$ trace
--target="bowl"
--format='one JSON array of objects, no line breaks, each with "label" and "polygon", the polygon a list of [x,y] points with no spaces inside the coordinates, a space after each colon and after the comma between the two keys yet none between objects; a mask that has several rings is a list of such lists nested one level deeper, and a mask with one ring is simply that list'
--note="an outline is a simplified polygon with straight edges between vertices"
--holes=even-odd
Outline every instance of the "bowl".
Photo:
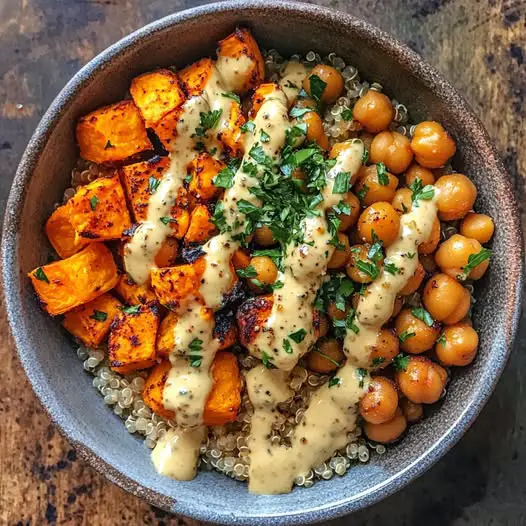
[{"label": "bowl", "polygon": [[[517,329],[523,278],[522,238],[517,208],[508,177],[483,127],[461,96],[431,67],[416,54],[376,28],[349,15],[311,5],[267,0],[217,3],[171,15],[142,28],[104,51],[90,62],[63,89],[40,122],[26,150],[15,177],[5,216],[2,246],[3,276],[7,313],[21,361],[35,391],[54,423],[78,450],[83,459],[119,486],[163,509],[197,519],[226,524],[301,524],[330,519],[366,507],[407,485],[446,453],[469,427],[489,397],[503,369]],[[480,352],[472,366],[456,371],[445,399],[422,423],[412,427],[404,440],[367,464],[356,465],[346,475],[280,496],[251,495],[245,485],[217,473],[204,472],[191,482],[178,482],[157,475],[142,440],[128,434],[120,419],[105,406],[60,327],[39,308],[25,272],[47,262],[49,247],[42,228],[55,202],[60,200],[77,157],[74,133],[74,119],[104,104],[119,100],[134,76],[159,66],[175,64],[181,66],[215,51],[216,42],[240,24],[250,27],[262,47],[274,47],[285,55],[313,49],[323,54],[333,51],[359,68],[363,77],[383,83],[388,93],[406,104],[413,119],[436,118],[444,124],[458,143],[454,167],[472,178],[480,191],[476,208],[493,216],[497,227],[493,242],[494,254],[490,270],[477,288],[474,321],[480,332]]]}]

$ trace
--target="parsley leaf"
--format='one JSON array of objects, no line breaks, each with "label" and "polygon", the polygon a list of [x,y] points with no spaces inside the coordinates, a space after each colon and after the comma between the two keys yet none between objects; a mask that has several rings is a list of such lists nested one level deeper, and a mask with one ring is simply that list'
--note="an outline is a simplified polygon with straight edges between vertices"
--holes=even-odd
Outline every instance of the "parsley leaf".
[{"label": "parsley leaf", "polygon": [[440,345],[445,346],[447,342],[446,339],[446,337],[444,333],[443,332],[437,340],[436,339],[436,344],[442,344]]},{"label": "parsley leaf", "polygon": [[255,127],[256,127],[254,122],[249,120],[250,121],[248,121],[242,125],[240,129],[242,133],[244,133],[248,132],[252,133],[255,131]]},{"label": "parsley leaf", "polygon": [[137,314],[140,312],[141,306],[142,305],[132,305],[134,306],[120,307],[119,307],[121,311],[125,313],[126,314]]},{"label": "parsley leaf", "polygon": [[373,280],[377,278],[379,274],[379,270],[377,266],[373,263],[367,262],[359,259],[356,263],[356,265],[358,269],[366,274]]},{"label": "parsley leaf", "polygon": [[360,190],[356,192],[356,196],[358,197],[360,201],[363,201],[369,189],[369,188],[365,183]]},{"label": "parsley leaf", "polygon": [[319,77],[319,76],[311,74],[309,78],[310,92],[311,96],[317,101],[321,101],[324,92],[327,85],[328,84]]},{"label": "parsley leaf", "polygon": [[341,367],[342,364],[339,362],[335,360],[325,353],[321,351],[317,348],[315,348],[312,350],[326,359],[334,365],[338,366],[336,367]]},{"label": "parsley leaf", "polygon": [[368,162],[369,158],[369,152],[365,146],[364,144],[364,148],[362,156],[362,164],[364,164],[364,165]]},{"label": "parsley leaf", "polygon": [[328,382],[328,387],[330,388],[334,386],[337,386],[341,384],[341,380],[339,377],[335,376],[333,376]]},{"label": "parsley leaf", "polygon": [[414,332],[410,332],[406,330],[407,331],[404,331],[398,336],[401,343],[405,342],[408,338],[415,336],[417,334]]},{"label": "parsley leaf", "polygon": [[222,97],[228,98],[233,100],[237,102],[238,104],[241,102],[240,97],[236,94],[232,92],[224,92],[226,93],[221,93]]},{"label": "parsley leaf", "polygon": [[202,347],[203,341],[198,338],[194,338],[189,345],[189,349],[193,352],[198,352],[202,350]]},{"label": "parsley leaf", "polygon": [[477,254],[471,254],[469,255],[467,264],[462,268],[462,274],[457,275],[457,279],[461,281],[465,281],[469,276],[472,270],[487,259],[492,255],[492,251],[486,248],[482,248]]},{"label": "parsley leaf", "polygon": [[236,270],[237,275],[241,278],[253,278],[257,276],[257,272],[255,268],[251,265],[249,265],[243,269],[240,269]]},{"label": "parsley leaf", "polygon": [[289,338],[299,344],[303,341],[307,333],[305,329],[301,328],[294,332],[289,334]]},{"label": "parsley leaf", "polygon": [[405,354],[401,353],[396,356],[395,356],[393,360],[393,364],[394,368],[398,371],[406,371],[409,364],[410,357],[407,355],[403,355]]},{"label": "parsley leaf", "polygon": [[336,176],[333,185],[332,194],[339,194],[346,193],[349,189],[350,177],[348,172],[339,172]]},{"label": "parsley leaf", "polygon": [[365,369],[361,368],[357,368],[356,372],[359,380],[359,387],[362,388],[364,387],[364,383],[365,379],[368,375],[368,371]]},{"label": "parsley leaf", "polygon": [[[374,262],[380,261],[384,256],[383,251],[383,244],[381,240],[377,240],[371,246],[367,254],[367,258]],[[358,248],[357,253],[360,253],[360,250]]]},{"label": "parsley leaf", "polygon": [[149,193],[151,194],[155,193],[158,188],[160,184],[161,180],[156,178],[152,176],[150,176],[149,179]]},{"label": "parsley leaf", "polygon": [[399,267],[397,267],[394,263],[388,262],[386,263],[384,263],[384,270],[389,273],[393,275],[399,274],[401,272]]},{"label": "parsley leaf", "polygon": [[283,345],[284,351],[288,354],[292,354],[293,352],[292,346],[290,342],[286,337],[283,341]]},{"label": "parsley leaf", "polygon": [[266,368],[270,368],[274,367],[272,363],[271,362],[273,359],[273,357],[269,355],[264,351],[262,351],[261,355],[261,359],[262,363]]},{"label": "parsley leaf", "polygon": [[262,143],[266,143],[270,141],[270,135],[262,129],[260,131],[260,139]]},{"label": "parsley leaf", "polygon": [[272,164],[272,160],[269,156],[265,154],[264,150],[260,144],[256,143],[249,152],[249,156],[257,163],[270,168]]},{"label": "parsley leaf", "polygon": [[222,114],[222,108],[217,110],[212,110],[208,112],[200,112],[200,125],[196,128],[195,132],[198,137],[204,137],[207,130],[212,129],[216,127]]},{"label": "parsley leaf", "polygon": [[160,221],[165,225],[167,225],[171,223],[177,223],[177,219],[168,216],[164,216],[160,218]]},{"label": "parsley leaf", "polygon": [[42,267],[38,267],[40,268],[37,268],[34,274],[35,278],[41,281],[43,281],[47,283],[51,283],[50,282]]},{"label": "parsley leaf", "polygon": [[344,121],[352,121],[353,119],[353,113],[351,109],[347,109],[347,108],[341,112],[341,116]]},{"label": "parsley leaf", "polygon": [[415,308],[411,310],[412,315],[424,322],[427,326],[432,327],[434,323],[434,321],[432,317],[429,313],[428,311],[423,308]]},{"label": "parsley leaf", "polygon": [[293,118],[299,118],[303,116],[307,113],[309,113],[315,111],[313,108],[305,107],[294,107],[290,112],[290,117]]},{"label": "parsley leaf", "polygon": [[223,201],[217,201],[214,211],[214,213],[210,220],[218,229],[222,233],[231,231],[231,227],[227,224],[226,219],[224,215],[224,206]]},{"label": "parsley leaf", "polygon": [[414,252],[410,252],[406,253],[406,255],[409,259],[413,259],[415,257],[416,253]]},{"label": "parsley leaf", "polygon": [[381,365],[381,364],[385,362],[385,358],[383,357],[376,357],[372,360],[371,365],[373,367],[377,367]]},{"label": "parsley leaf", "polygon": [[420,178],[416,178],[414,182],[409,186],[412,192],[412,201],[415,207],[419,207],[418,200],[429,200],[433,199],[434,195],[434,186],[430,185],[423,186],[423,182]]},{"label": "parsley leaf", "polygon": [[213,179],[213,183],[215,187],[222,188],[226,188],[224,189],[232,188],[233,184],[233,181],[235,174],[233,170],[227,166],[221,170]]},{"label": "parsley leaf", "polygon": [[376,164],[376,169],[378,181],[379,181],[380,185],[384,186],[388,186],[389,184],[389,178],[386,169],[385,164],[382,162]]},{"label": "parsley leaf", "polygon": [[95,308],[92,315],[90,315],[90,319],[92,319],[96,321],[102,322],[106,321],[108,316],[106,312],[97,310]]},{"label": "parsley leaf", "polygon": [[116,147],[110,142],[112,141],[108,140],[104,148],[106,150],[112,148]]},{"label": "parsley leaf", "polygon": [[98,197],[94,195],[94,196],[91,197],[89,201],[91,210],[94,211],[96,208],[99,202],[99,201]]}]

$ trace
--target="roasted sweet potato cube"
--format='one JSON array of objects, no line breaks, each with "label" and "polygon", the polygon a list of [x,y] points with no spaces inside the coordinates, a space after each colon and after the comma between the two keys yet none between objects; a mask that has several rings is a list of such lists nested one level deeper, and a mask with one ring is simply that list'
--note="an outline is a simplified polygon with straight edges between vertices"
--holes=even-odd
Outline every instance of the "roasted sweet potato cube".
[{"label": "roasted sweet potato cube", "polygon": [[94,243],[89,245],[81,251],[66,259],[60,260],[35,269],[28,274],[43,307],[49,314],[54,315],[62,314],[67,311],[91,301],[114,287],[119,279],[117,269],[110,250],[103,243]]},{"label": "roasted sweet potato cube", "polygon": [[49,218],[46,223],[45,230],[47,236],[51,244],[57,253],[62,258],[67,258],[78,252],[89,240],[76,237],[76,232],[71,222],[71,214],[69,206],[64,205],[57,208]]},{"label": "roasted sweet potato cube", "polygon": [[249,112],[249,118],[252,119],[256,116],[263,103],[273,94],[281,91],[278,85],[274,83],[264,83],[257,88],[252,96],[251,105]]},{"label": "roasted sweet potato cube", "polygon": [[156,71],[146,73],[133,79],[130,88],[130,92],[133,99],[148,127],[153,127],[165,116],[172,111],[180,107],[185,102],[185,95],[179,83],[179,79],[175,73],[168,69],[160,69]]},{"label": "roasted sweet potato cube", "polygon": [[210,393],[205,405],[205,409],[203,418],[205,425],[223,425],[236,419],[241,401],[241,382],[237,360],[234,354],[227,352],[218,352],[212,364],[211,370],[214,381],[214,386]]},{"label": "roasted sweet potato cube", "polygon": [[185,300],[189,297],[200,298],[199,290],[200,286],[200,281],[204,271],[206,263],[204,258],[200,258],[195,263],[166,268],[152,269],[151,274],[151,285],[160,303],[165,306],[171,309],[176,309]]},{"label": "roasted sweet potato cube", "polygon": [[176,416],[174,412],[165,408],[163,404],[163,393],[167,378],[171,368],[171,364],[168,360],[164,360],[153,367],[148,375],[142,394],[144,402],[153,412],[168,419],[172,419]]},{"label": "roasted sweet potato cube", "polygon": [[79,119],[76,129],[76,135],[81,157],[85,159],[96,163],[119,162],[144,151],[152,149],[152,145],[147,135],[146,128],[137,108],[132,100],[125,100],[118,103],[100,108]]},{"label": "roasted sweet potato cube", "polygon": [[249,299],[240,306],[237,312],[236,317],[239,330],[239,338],[242,345],[248,347],[255,340],[271,313],[273,304],[273,299],[271,295],[266,296],[261,296]]},{"label": "roasted sweet potato cube", "polygon": [[110,326],[114,319],[120,312],[121,303],[109,293],[105,293],[92,301],[86,304],[67,312],[64,317],[63,325],[71,334],[77,338],[88,347],[94,347],[99,346],[110,330]]},{"label": "roasted sweet potato cube", "polygon": [[100,178],[84,186],[79,187],[76,193],[67,203],[71,215],[70,219],[76,233],[77,242],[90,241],[105,241],[115,239],[122,239],[124,231],[131,227],[131,223],[124,192],[117,174],[109,178]]},{"label": "roasted sweet potato cube", "polygon": [[238,336],[238,332],[235,320],[234,315],[230,313],[226,314],[222,313],[218,313],[215,317],[214,337],[219,344],[218,350],[223,350],[229,348],[237,342]]},{"label": "roasted sweet potato cube", "polygon": [[158,333],[157,340],[157,355],[161,358],[168,358],[170,353],[174,350],[175,341],[174,334],[175,327],[178,319],[177,314],[173,312],[169,312],[161,322]]},{"label": "roasted sweet potato cube", "polygon": [[189,172],[191,179],[188,189],[192,203],[206,203],[218,197],[222,190],[222,188],[214,186],[213,179],[227,166],[219,160],[215,160],[208,152],[202,152],[189,164]]},{"label": "roasted sweet potato cube", "polygon": [[247,28],[237,28],[234,32],[219,42],[218,59],[216,65],[227,85],[227,90],[237,93],[243,94],[259,85],[263,80],[265,72],[264,61],[257,43]]},{"label": "roasted sweet potato cube", "polygon": [[211,221],[211,215],[206,205],[197,205],[192,212],[190,218],[190,224],[185,236],[185,242],[188,244],[201,244],[208,240],[216,231],[216,227]]},{"label": "roasted sweet potato cube", "polygon": [[179,72],[179,78],[188,97],[199,95],[203,92],[203,90],[213,73],[214,63],[210,58],[203,58],[185,68]]},{"label": "roasted sweet potato cube", "polygon": [[127,374],[135,370],[150,368],[155,363],[156,355],[156,339],[160,317],[157,305],[148,304],[135,306],[124,309],[111,325],[108,346],[110,366],[112,370],[123,374]]},{"label": "roasted sweet potato cube", "polygon": [[221,129],[218,134],[218,138],[222,143],[224,147],[224,152],[231,157],[242,157],[244,141],[242,139],[241,127],[245,124],[246,120],[242,112],[240,104],[234,101],[232,101],[230,108],[229,118],[226,126]]},{"label": "roasted sweet potato cube", "polygon": [[157,302],[157,297],[149,284],[139,285],[135,283],[131,277],[126,274],[122,274],[116,286],[115,291],[122,299],[126,304],[130,305],[147,304],[153,302]]},{"label": "roasted sweet potato cube", "polygon": [[231,261],[234,268],[236,270],[244,269],[250,265],[250,257],[246,251],[242,249],[237,249],[234,253]]},{"label": "roasted sweet potato cube", "polygon": [[164,147],[168,152],[172,151],[174,141],[177,136],[177,128],[183,109],[179,108],[174,110],[166,115],[158,122],[152,128]]}]

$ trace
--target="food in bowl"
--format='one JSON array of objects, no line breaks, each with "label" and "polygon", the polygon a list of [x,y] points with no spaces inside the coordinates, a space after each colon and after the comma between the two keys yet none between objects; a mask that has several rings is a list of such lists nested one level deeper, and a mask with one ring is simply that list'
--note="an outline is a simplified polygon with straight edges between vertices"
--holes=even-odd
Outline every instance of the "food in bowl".
[{"label": "food in bowl", "polygon": [[124,419],[127,430],[144,434],[158,472],[183,481],[194,477],[199,463],[249,483],[250,492],[276,494],[345,472],[354,458],[367,461],[370,447],[380,453],[423,416],[425,405],[436,403],[444,394],[450,367],[468,365],[475,357],[479,338],[469,319],[472,284],[486,272],[490,250],[481,245],[491,240],[494,227],[490,217],[472,211],[478,191],[466,175],[455,173],[449,163],[457,147],[445,129],[435,121],[408,125],[406,108],[383,94],[381,85],[360,82],[357,71],[332,54],[324,61],[314,53],[284,61],[274,50],[264,56],[248,30],[238,29],[219,43],[217,60],[205,58],[180,70],[165,68],[138,76],[131,82],[130,97],[80,117],[76,131],[81,156],[63,205],[57,207],[44,227],[58,258],[28,274],[45,311],[54,316],[63,315],[63,326],[83,345],[78,351],[105,400]]}]

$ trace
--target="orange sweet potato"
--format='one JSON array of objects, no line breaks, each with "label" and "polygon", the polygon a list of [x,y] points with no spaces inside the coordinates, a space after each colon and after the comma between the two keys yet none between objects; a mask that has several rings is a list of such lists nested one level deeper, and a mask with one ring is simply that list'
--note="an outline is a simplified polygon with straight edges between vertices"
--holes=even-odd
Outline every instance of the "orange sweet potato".
[{"label": "orange sweet potato", "polygon": [[243,149],[244,142],[242,139],[241,127],[245,124],[246,120],[242,112],[241,107],[236,101],[231,101],[229,118],[226,126],[222,127],[217,136],[222,143],[226,154],[231,157],[242,157],[244,148]]},{"label": "orange sweet potato", "polygon": [[237,93],[243,94],[259,85],[263,80],[265,72],[264,61],[257,43],[247,28],[237,28],[234,32],[219,42],[217,67],[228,83],[228,89]]},{"label": "orange sweet potato", "polygon": [[225,164],[218,160],[215,160],[208,152],[202,152],[189,164],[189,175],[191,175],[191,179],[188,190],[190,195],[190,200],[192,204],[199,203],[206,203],[218,197],[222,190],[221,188],[214,186],[213,180],[221,170],[225,169]]},{"label": "orange sweet potato", "polygon": [[133,79],[130,88],[130,92],[133,99],[148,127],[153,127],[165,116],[172,111],[180,107],[185,102],[185,95],[179,83],[179,79],[175,73],[168,69],[159,69],[159,70],[143,74]]},{"label": "orange sweet potato", "polygon": [[214,386],[209,395],[205,405],[205,409],[203,418],[205,425],[222,425],[235,420],[241,403],[241,382],[237,360],[234,354],[227,352],[219,352],[215,357],[211,369],[214,382]]},{"label": "orange sweet potato", "polygon": [[190,224],[185,236],[185,242],[188,244],[201,244],[207,241],[216,231],[216,227],[211,221],[211,215],[206,205],[197,205],[192,212],[190,218]]},{"label": "orange sweet potato", "polygon": [[152,126],[152,128],[162,144],[167,151],[171,151],[174,141],[177,136],[177,127],[183,110],[182,108],[178,108],[165,115],[159,122]]},{"label": "orange sweet potato", "polygon": [[212,74],[214,66],[214,62],[209,58],[203,58],[185,68],[179,72],[179,78],[188,97],[200,95],[208,82]]},{"label": "orange sweet potato", "polygon": [[151,288],[148,284],[140,285],[136,284],[127,274],[122,274],[115,288],[115,292],[119,295],[126,304],[130,305],[147,304],[153,302],[157,302],[157,298]]},{"label": "orange sweet potato", "polygon": [[75,230],[77,243],[90,240],[103,241],[123,238],[123,232],[131,226],[130,218],[123,189],[118,176],[118,174],[108,178],[100,178],[84,186],[79,187],[76,193],[68,202],[66,206],[69,208],[71,224]]},{"label": "orange sweet potato", "polygon": [[91,301],[114,287],[119,279],[116,266],[110,251],[103,243],[94,243],[89,245],[81,251],[68,258],[39,267],[28,273],[40,301],[46,311],[53,316],[60,314]]},{"label": "orange sweet potato", "polygon": [[100,108],[79,119],[76,129],[76,135],[81,157],[85,159],[96,163],[115,162],[122,161],[143,151],[152,149],[152,145],[147,135],[145,126],[138,109],[132,100],[125,100],[118,103]]},{"label": "orange sweet potato", "polygon": [[72,224],[70,210],[66,204],[56,209],[46,222],[45,229],[46,234],[51,244],[57,253],[62,258],[67,258],[78,252],[88,241],[81,238],[77,238],[75,229]]},{"label": "orange sweet potato", "polygon": [[237,342],[238,336],[238,332],[234,316],[232,315],[228,315],[216,314],[215,319],[214,336],[219,344],[218,350],[223,350],[229,348]]},{"label": "orange sweet potato", "polygon": [[249,118],[252,119],[256,116],[259,110],[266,99],[274,93],[280,91],[280,89],[278,85],[274,83],[264,83],[259,86],[255,91],[252,97],[251,103],[251,107],[249,111]]},{"label": "orange sweet potato", "polygon": [[167,378],[171,368],[171,364],[168,360],[164,360],[152,368],[146,380],[145,386],[143,390],[142,395],[145,404],[155,413],[168,419],[172,419],[176,416],[174,412],[165,408],[163,404],[163,393]]},{"label": "orange sweet potato", "polygon": [[154,365],[156,357],[156,339],[160,317],[157,305],[148,304],[129,307],[121,312],[111,325],[108,346],[110,366],[112,370],[123,374],[127,374],[135,370],[145,369]]},{"label": "orange sweet potato", "polygon": [[244,269],[250,265],[250,257],[245,250],[241,249],[237,249],[234,253],[232,257],[232,264],[235,270]]},{"label": "orange sweet potato", "polygon": [[[134,219],[137,222],[145,221],[147,217],[149,202],[152,190],[151,180],[161,180],[168,167],[170,162],[168,157],[156,157],[150,160],[129,165],[122,167],[120,171],[122,180],[129,200],[132,208]],[[188,208],[188,201],[186,189],[181,187],[179,191],[176,203],[172,209],[171,217],[172,221],[170,224],[172,228],[174,237],[181,239],[187,231],[190,220],[190,214]]]},{"label": "orange sweet potato", "polygon": [[88,347],[94,347],[99,346],[110,330],[110,326],[114,319],[120,312],[119,308],[123,305],[114,297],[110,293],[106,293],[86,304],[76,308],[66,313],[63,321],[63,325],[70,333],[76,337]]},{"label": "orange sweet potato", "polygon": [[242,345],[248,347],[255,340],[271,313],[273,304],[273,298],[270,294],[249,299],[240,306],[237,312],[236,317],[239,330],[239,338]]}]

